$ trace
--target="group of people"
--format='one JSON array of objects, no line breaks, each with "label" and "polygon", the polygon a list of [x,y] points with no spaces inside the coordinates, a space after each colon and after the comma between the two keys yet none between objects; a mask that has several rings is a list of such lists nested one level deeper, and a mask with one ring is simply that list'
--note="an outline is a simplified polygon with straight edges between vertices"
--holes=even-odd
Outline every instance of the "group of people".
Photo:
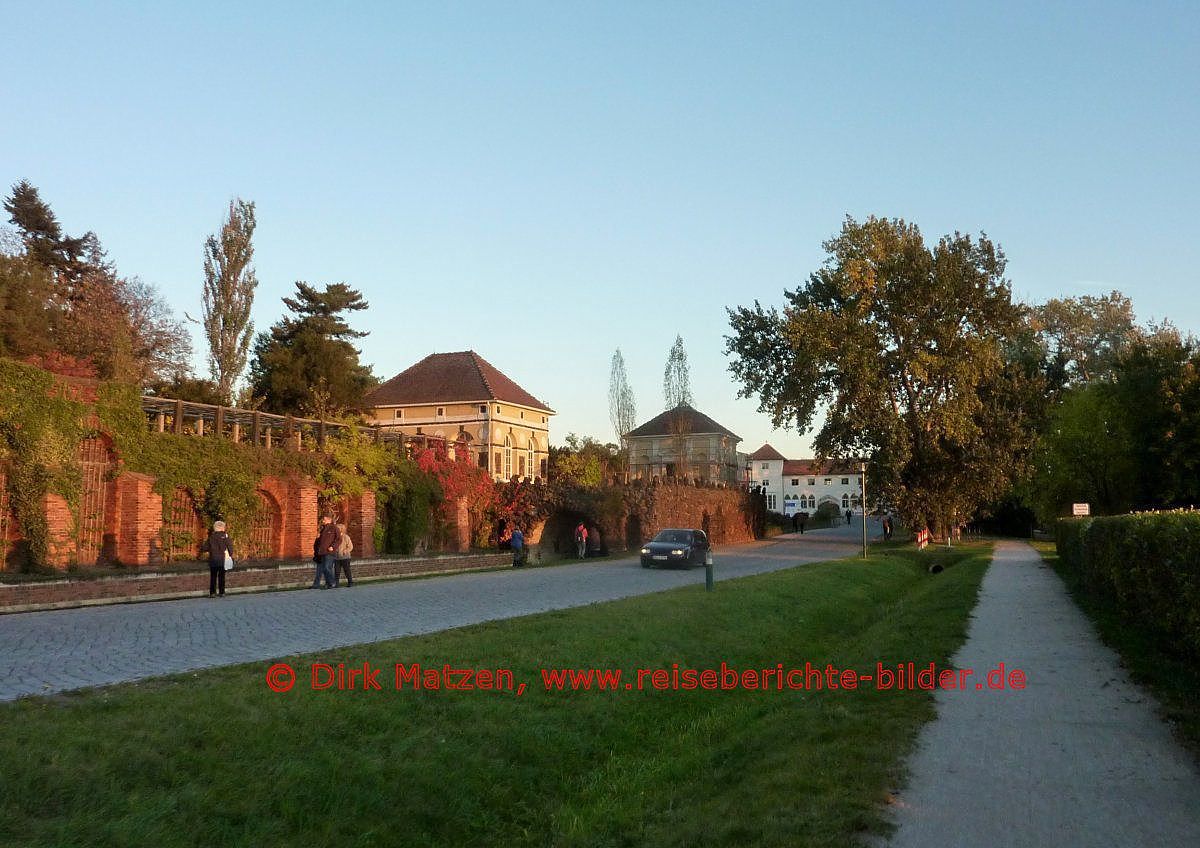
[{"label": "group of people", "polygon": [[[311,589],[339,588],[340,584],[339,575],[344,573],[347,587],[354,586],[351,571],[351,554],[353,550],[353,543],[344,525],[334,522],[332,516],[326,515],[322,517],[320,532],[314,542],[313,562],[317,565]],[[324,578],[324,586],[320,585]]]},{"label": "group of people", "polygon": [[[327,515],[322,518],[320,532],[314,541],[313,558],[316,568],[313,582],[310,588],[339,588],[341,575],[345,575],[346,587],[353,586],[351,567],[351,555],[354,548],[353,542],[344,525],[335,522],[331,516]],[[226,588],[226,572],[232,568],[233,546],[224,521],[215,521],[200,551],[207,556],[210,574],[209,597],[224,597]]]},{"label": "group of people", "polygon": [[[525,543],[523,532],[519,525],[513,527],[508,539],[513,555],[513,567],[521,567],[528,562],[528,547]],[[574,535],[577,558],[582,559],[587,555],[589,532],[584,522],[580,521],[575,528]]]}]

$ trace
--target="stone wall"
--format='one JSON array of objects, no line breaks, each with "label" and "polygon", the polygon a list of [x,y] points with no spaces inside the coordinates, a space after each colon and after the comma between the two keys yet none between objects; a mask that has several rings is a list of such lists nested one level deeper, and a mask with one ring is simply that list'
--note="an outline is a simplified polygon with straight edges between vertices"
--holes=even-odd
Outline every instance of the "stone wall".
[{"label": "stone wall", "polygon": [[[0,583],[0,613],[127,602],[207,596],[209,570],[191,567],[174,572],[150,572],[92,579],[64,579]],[[512,564],[508,553],[481,554],[397,559],[374,559],[354,560],[352,567],[355,582],[496,568]],[[312,563],[296,563],[275,567],[238,567],[227,574],[227,594],[305,587],[311,584],[314,572]]]},{"label": "stone wall", "polygon": [[643,520],[643,529],[648,538],[665,527],[700,528],[708,534],[712,543],[716,545],[749,541],[754,539],[753,524],[745,493],[737,489],[713,489],[679,485],[654,486],[654,494],[648,514]]}]

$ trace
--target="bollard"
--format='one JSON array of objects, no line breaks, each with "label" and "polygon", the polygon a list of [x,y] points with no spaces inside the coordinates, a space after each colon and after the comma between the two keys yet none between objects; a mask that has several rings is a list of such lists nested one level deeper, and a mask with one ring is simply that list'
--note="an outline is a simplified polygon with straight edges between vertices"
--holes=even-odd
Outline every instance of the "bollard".
[{"label": "bollard", "polygon": [[706,576],[706,591],[713,592],[714,584],[714,568],[711,550],[706,552],[705,560]]}]

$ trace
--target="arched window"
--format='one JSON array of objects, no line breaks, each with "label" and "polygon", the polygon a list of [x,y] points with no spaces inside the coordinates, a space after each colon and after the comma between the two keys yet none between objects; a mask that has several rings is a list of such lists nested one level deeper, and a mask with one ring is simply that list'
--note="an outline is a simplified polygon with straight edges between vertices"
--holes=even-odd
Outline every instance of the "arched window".
[{"label": "arched window", "polygon": [[850,505],[849,494],[843,494],[842,499],[842,509],[848,509]]},{"label": "arched window", "polygon": [[507,480],[511,479],[513,472],[512,468],[513,462],[512,443],[511,436],[506,435],[504,443],[503,460],[503,478]]}]

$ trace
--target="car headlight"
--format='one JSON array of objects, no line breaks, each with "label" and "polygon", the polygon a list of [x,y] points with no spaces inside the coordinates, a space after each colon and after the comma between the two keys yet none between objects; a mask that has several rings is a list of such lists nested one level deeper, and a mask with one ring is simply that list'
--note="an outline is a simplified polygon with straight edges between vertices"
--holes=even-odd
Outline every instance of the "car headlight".
[{"label": "car headlight", "polygon": [[685,552],[681,549],[676,549],[671,551],[672,555],[682,556]]},{"label": "car headlight", "polygon": [[641,554],[645,555],[650,554],[650,549],[646,548],[642,548],[640,552]]}]

